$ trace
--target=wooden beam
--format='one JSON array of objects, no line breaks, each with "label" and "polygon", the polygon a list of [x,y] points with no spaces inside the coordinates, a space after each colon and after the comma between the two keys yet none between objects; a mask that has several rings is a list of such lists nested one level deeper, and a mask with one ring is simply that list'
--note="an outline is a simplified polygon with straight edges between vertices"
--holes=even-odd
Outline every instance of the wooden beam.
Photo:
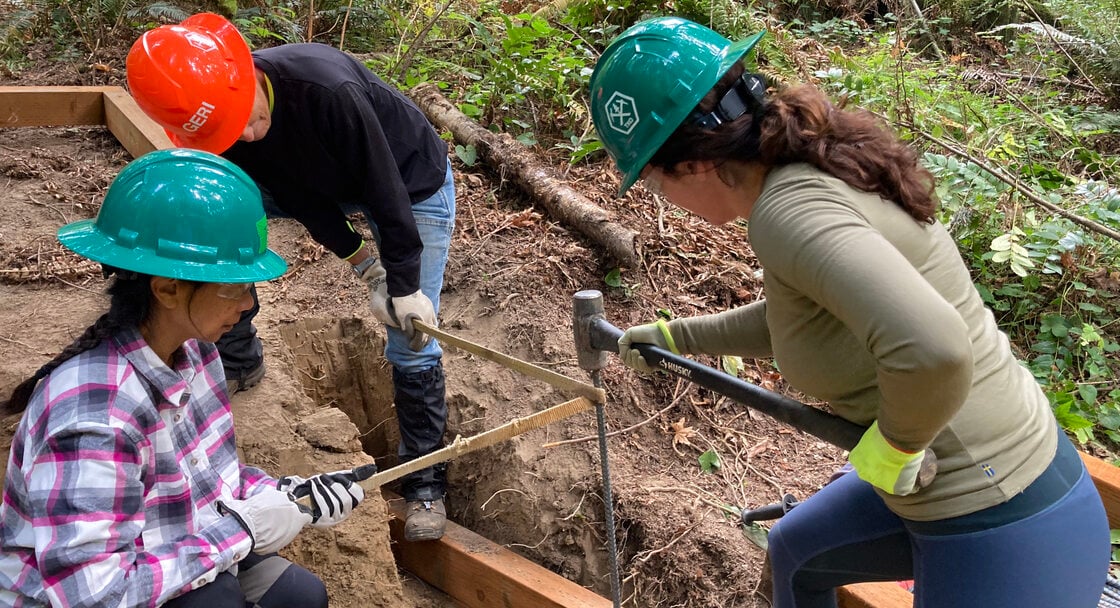
[{"label": "wooden beam", "polygon": [[105,124],[116,138],[134,158],[155,150],[173,148],[174,146],[164,130],[141,110],[129,93],[119,87],[115,87],[104,92],[104,104]]},{"label": "wooden beam", "polygon": [[911,608],[914,600],[913,594],[899,586],[895,581],[885,583],[864,583],[845,586],[838,589],[838,608]]},{"label": "wooden beam", "polygon": [[1120,468],[1110,464],[1100,459],[1081,452],[1081,457],[1094,481],[1103,501],[1108,517],[1111,528],[1120,528]]},{"label": "wooden beam", "polygon": [[400,566],[452,597],[459,604],[468,608],[488,608],[496,606],[547,608],[610,608],[611,601],[515,553],[449,521],[444,537],[440,541],[408,542],[403,540],[405,505],[401,496],[382,490],[393,519],[389,521],[394,553]]},{"label": "wooden beam", "polygon": [[[866,583],[846,586],[838,589],[838,608],[910,608],[913,604],[913,595],[900,587],[895,583]],[[1080,455],[1094,481],[1101,496],[1112,528],[1120,528],[1120,468],[1082,452]]]},{"label": "wooden beam", "polygon": [[0,127],[35,127],[97,125],[105,125],[131,155],[137,157],[154,150],[174,147],[165,132],[141,110],[127,91],[117,86],[102,86],[92,87],[78,86],[44,87],[0,86]]},{"label": "wooden beam", "polygon": [[104,92],[118,87],[87,87],[77,86],[43,87],[3,86],[0,90],[0,127],[40,127],[55,126],[100,125],[105,123],[105,115],[103,97]]}]

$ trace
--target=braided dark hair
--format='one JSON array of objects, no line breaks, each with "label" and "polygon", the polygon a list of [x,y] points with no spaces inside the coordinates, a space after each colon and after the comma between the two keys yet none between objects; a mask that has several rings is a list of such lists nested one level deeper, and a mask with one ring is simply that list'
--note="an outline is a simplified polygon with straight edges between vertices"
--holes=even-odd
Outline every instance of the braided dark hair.
[{"label": "braided dark hair", "polygon": [[[850,111],[834,106],[823,92],[812,85],[791,86],[766,97],[767,101],[755,114],[747,113],[714,129],[705,128],[692,120],[685,120],[651,159],[651,164],[672,175],[678,164],[692,160],[759,162],[771,166],[805,162],[842,180],[855,189],[874,193],[898,205],[919,222],[933,223],[937,205],[932,174],[919,163],[917,153],[871,113],[861,110]],[[741,63],[732,67],[697,105],[698,113],[712,112],[721,98],[742,76],[744,68]]]},{"label": "braided dark hair", "polygon": [[75,341],[38,370],[35,374],[15,387],[7,401],[0,405],[0,416],[24,412],[38,382],[48,375],[68,359],[93,348],[123,328],[139,326],[148,316],[151,300],[150,275],[119,271],[111,268],[106,268],[106,274],[115,273],[112,284],[106,289],[110,299],[109,310],[82,333]]}]

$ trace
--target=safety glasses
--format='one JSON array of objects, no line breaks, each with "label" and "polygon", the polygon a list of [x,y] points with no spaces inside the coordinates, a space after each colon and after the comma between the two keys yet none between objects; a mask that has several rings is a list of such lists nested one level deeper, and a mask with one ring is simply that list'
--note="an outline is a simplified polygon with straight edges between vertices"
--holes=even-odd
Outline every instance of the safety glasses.
[{"label": "safety glasses", "polygon": [[238,300],[245,296],[252,288],[255,283],[250,282],[248,283],[214,283],[217,287],[216,293],[219,297],[232,300]]}]

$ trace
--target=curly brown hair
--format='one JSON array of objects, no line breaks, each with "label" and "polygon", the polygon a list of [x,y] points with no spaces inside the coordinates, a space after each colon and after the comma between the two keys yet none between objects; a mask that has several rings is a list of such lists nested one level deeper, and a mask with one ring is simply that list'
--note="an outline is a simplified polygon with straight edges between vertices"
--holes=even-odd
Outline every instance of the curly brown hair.
[{"label": "curly brown hair", "polygon": [[[900,206],[919,222],[933,223],[937,205],[932,174],[919,164],[917,152],[905,143],[873,114],[864,110],[849,110],[833,105],[823,92],[811,85],[797,85],[767,95],[766,103],[756,115],[748,113],[712,129],[705,129],[689,119],[682,123],[652,157],[649,163],[672,175],[679,163],[696,160],[758,162],[770,167],[805,162],[842,180],[855,189],[876,193]],[[695,108],[706,115],[715,108],[719,100],[744,73],[744,65],[738,64],[728,71]]]}]

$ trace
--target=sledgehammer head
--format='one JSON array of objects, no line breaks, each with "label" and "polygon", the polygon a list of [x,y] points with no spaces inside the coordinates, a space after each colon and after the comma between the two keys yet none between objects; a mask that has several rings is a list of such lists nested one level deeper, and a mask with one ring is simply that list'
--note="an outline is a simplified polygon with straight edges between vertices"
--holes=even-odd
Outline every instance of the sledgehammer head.
[{"label": "sledgehammer head", "polygon": [[606,368],[608,363],[607,352],[593,347],[592,342],[592,326],[595,321],[605,319],[602,293],[596,290],[584,290],[576,293],[573,298],[573,334],[580,368],[587,371],[600,370]]}]

